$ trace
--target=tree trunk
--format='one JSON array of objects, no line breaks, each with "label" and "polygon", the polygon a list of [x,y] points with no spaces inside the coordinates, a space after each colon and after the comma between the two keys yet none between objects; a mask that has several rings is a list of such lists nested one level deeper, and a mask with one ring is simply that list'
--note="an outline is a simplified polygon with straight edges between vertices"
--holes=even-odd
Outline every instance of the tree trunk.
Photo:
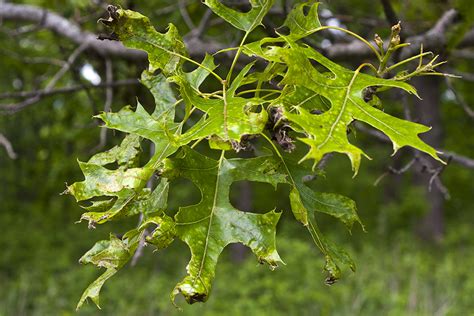
[{"label": "tree trunk", "polygon": [[[436,148],[441,148],[443,137],[440,106],[441,108],[441,80],[437,77],[424,77],[414,79],[414,84],[420,93],[422,99],[415,102],[414,107],[414,120],[425,125],[432,127],[431,131],[419,136],[427,143]],[[425,195],[430,209],[420,221],[417,228],[417,233],[424,239],[432,241],[438,241],[442,239],[444,232],[444,195],[434,186],[429,191],[429,183],[431,176],[425,168],[434,168],[439,167],[439,163],[428,157],[418,164],[418,166],[415,177],[415,183],[425,187]]]}]

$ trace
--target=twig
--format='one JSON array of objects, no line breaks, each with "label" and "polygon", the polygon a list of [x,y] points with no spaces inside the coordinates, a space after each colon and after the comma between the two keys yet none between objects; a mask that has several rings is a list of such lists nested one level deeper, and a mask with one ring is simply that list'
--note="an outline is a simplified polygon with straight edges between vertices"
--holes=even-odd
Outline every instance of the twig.
[{"label": "twig", "polygon": [[393,8],[390,0],[381,0],[382,5],[383,7],[384,13],[388,22],[390,26],[397,24],[400,21],[395,12]]},{"label": "twig", "polygon": [[[443,50],[446,43],[447,33],[452,25],[456,23],[459,13],[454,9],[450,9],[443,14],[431,29],[424,33],[414,36],[408,37],[406,40],[407,43],[411,43],[411,45],[402,49],[400,57],[402,60],[417,53],[419,50],[421,42],[426,44],[426,50],[437,51]],[[339,59],[356,58],[361,59],[371,57],[371,51],[364,44],[357,41],[353,41],[348,43],[335,44],[330,46],[324,50],[325,55],[332,59]],[[459,46],[462,47],[468,46],[474,44],[474,31],[466,33],[466,34]]]},{"label": "twig", "polygon": [[[77,47],[69,57],[66,62],[54,76],[50,80],[44,89],[46,93],[52,90],[57,83],[64,75],[70,68],[71,66],[79,56],[88,46],[87,42],[83,42],[79,47]],[[6,106],[7,110],[11,113],[16,113],[24,108],[37,102],[42,98],[37,94],[15,105],[11,106]]]},{"label": "twig", "polygon": [[458,104],[461,105],[461,106],[467,115],[472,119],[474,119],[474,110],[471,109],[471,108],[465,101],[462,97],[462,96],[458,94],[453,85],[450,79],[451,78],[445,78],[445,81],[448,88],[453,94]]},{"label": "twig", "polygon": [[192,32],[194,37],[200,38],[206,29],[212,15],[212,10],[208,9],[207,9],[203,15],[199,24],[197,28]]},{"label": "twig", "polygon": [[124,80],[119,80],[114,82],[108,83],[102,83],[95,85],[91,84],[77,85],[73,85],[66,87],[59,88],[48,91],[44,90],[26,91],[12,92],[8,92],[0,94],[0,99],[21,98],[28,98],[36,95],[40,95],[41,97],[45,97],[58,94],[62,94],[73,93],[85,89],[99,89],[111,87],[115,87],[127,85],[137,85],[141,83],[135,79],[126,79]]},{"label": "twig", "polygon": [[182,0],[178,0],[179,9],[185,23],[191,31],[196,28],[188,12],[186,7],[187,5],[186,1]]},{"label": "twig", "polygon": [[1,133],[0,134],[0,145],[2,145],[5,149],[10,159],[16,159],[17,157],[17,155],[12,146],[10,141]]},{"label": "twig", "polygon": [[381,181],[384,178],[388,175],[390,174],[399,175],[406,173],[413,165],[416,161],[417,161],[418,157],[414,157],[404,166],[399,169],[393,168],[395,167],[389,166],[387,167],[387,171],[382,174],[382,175],[378,177],[374,183],[374,186],[377,186]]},{"label": "twig", "polygon": [[[445,159],[451,159],[451,161],[456,163],[462,166],[470,169],[474,169],[474,159],[458,154],[454,152],[441,149],[436,149],[441,157]],[[357,129],[371,136],[372,136],[385,143],[391,143],[390,139],[384,134],[376,130],[368,128],[361,124],[356,121],[355,125]]]},{"label": "twig", "polygon": [[[20,20],[38,23],[43,20],[41,27],[48,29],[63,37],[67,38],[79,45],[83,43],[87,43],[87,49],[99,56],[104,57],[117,57],[129,60],[142,62],[147,60],[147,54],[143,51],[125,48],[122,43],[115,41],[100,41],[95,34],[81,30],[80,26],[56,13],[52,11],[39,7],[30,5],[7,3],[0,2],[0,19],[22,21]],[[195,40],[192,45],[187,45],[189,54],[193,56],[201,56],[208,52],[214,52],[225,48],[223,44],[213,41],[199,41]]]}]

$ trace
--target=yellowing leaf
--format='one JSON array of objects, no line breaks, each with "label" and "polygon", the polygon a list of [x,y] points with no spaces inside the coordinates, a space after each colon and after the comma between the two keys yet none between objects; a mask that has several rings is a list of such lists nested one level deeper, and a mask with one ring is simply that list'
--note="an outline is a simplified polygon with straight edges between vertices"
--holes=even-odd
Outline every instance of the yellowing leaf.
[{"label": "yellowing leaf", "polygon": [[[250,49],[243,50],[251,54],[257,54],[272,61],[278,60],[287,66],[287,71],[280,85],[303,87],[310,90],[315,94],[326,98],[331,104],[330,109],[319,115],[312,114],[300,105],[285,104],[286,97],[285,93],[274,102],[274,106],[281,106],[284,110],[284,116],[306,135],[299,140],[309,145],[310,150],[302,160],[313,159],[315,165],[326,153],[337,152],[344,153],[350,158],[355,175],[360,165],[361,155],[365,155],[361,149],[349,143],[347,136],[347,129],[350,123],[356,120],[362,121],[382,131],[392,140],[394,152],[404,146],[411,146],[430,155],[434,158],[441,161],[434,149],[419,138],[418,134],[430,131],[427,126],[396,118],[364,102],[364,92],[366,88],[375,86],[380,87],[393,87],[402,89],[410,93],[416,94],[415,88],[406,83],[393,80],[381,79],[356,71],[349,70],[331,61],[313,49],[288,40],[288,45],[284,47],[274,46],[255,48],[256,43],[250,44]],[[321,72],[312,65],[311,61],[315,62],[328,69],[328,72]],[[297,93],[303,89],[287,90],[283,92]]]},{"label": "yellowing leaf", "polygon": [[101,19],[100,21],[110,27],[126,47],[147,51],[150,64],[149,69],[151,73],[160,68],[165,73],[174,73],[182,64],[182,57],[187,55],[184,43],[177,30],[173,24],[169,24],[168,31],[164,34],[157,32],[150,22],[148,18],[137,12],[110,7],[110,16],[108,20]]}]

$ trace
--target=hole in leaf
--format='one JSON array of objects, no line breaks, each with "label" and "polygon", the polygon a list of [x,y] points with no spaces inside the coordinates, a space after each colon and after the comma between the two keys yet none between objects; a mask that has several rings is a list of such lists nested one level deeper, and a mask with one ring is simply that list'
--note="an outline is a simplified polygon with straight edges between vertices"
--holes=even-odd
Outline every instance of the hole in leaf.
[{"label": "hole in leaf", "polygon": [[331,103],[328,99],[321,95],[317,94],[313,91],[302,86],[298,86],[294,92],[288,96],[287,103],[292,106],[297,106],[303,108],[313,114],[319,115],[325,112],[331,108]]},{"label": "hole in leaf", "polygon": [[230,188],[230,203],[237,209],[245,212],[260,213],[265,213],[275,208],[276,196],[276,191],[272,185],[267,183],[248,181],[244,180],[242,181],[238,181],[233,183]]},{"label": "hole in leaf", "polygon": [[201,201],[202,197],[201,193],[197,186],[191,181],[188,179],[183,178],[179,178],[174,180],[170,183],[168,203],[168,208],[173,214],[177,212],[180,206],[181,207],[198,204]]},{"label": "hole in leaf", "polygon": [[225,0],[220,2],[230,8],[242,13],[246,13],[250,11],[252,8],[249,1],[233,0]]},{"label": "hole in leaf", "polygon": [[303,12],[304,16],[305,16],[307,17],[310,11],[311,7],[312,6],[308,5],[306,7],[306,4],[303,8]]},{"label": "hole in leaf", "polygon": [[[206,114],[198,109],[195,109],[188,119],[184,125],[182,131],[182,133],[184,133],[194,126],[205,114],[206,116]],[[183,112],[183,118],[184,116],[184,110]]]},{"label": "hole in leaf", "polygon": [[309,60],[312,66],[320,73],[326,76],[328,77],[326,78],[334,79],[335,77],[335,75],[326,67],[321,64],[317,61],[313,59],[309,58]]}]

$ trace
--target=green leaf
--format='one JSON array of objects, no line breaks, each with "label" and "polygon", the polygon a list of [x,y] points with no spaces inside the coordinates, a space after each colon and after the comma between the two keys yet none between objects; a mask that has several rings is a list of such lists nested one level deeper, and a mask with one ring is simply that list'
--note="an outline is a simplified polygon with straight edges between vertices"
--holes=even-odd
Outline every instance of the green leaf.
[{"label": "green leaf", "polygon": [[187,81],[193,89],[198,90],[202,84],[209,75],[210,74],[209,70],[214,71],[217,67],[217,66],[214,61],[214,57],[212,55],[206,54],[204,59],[201,63],[202,67],[198,67],[193,71],[189,73],[185,73],[185,74]]},{"label": "green leaf", "polygon": [[106,268],[106,271],[102,275],[89,285],[82,295],[76,309],[80,308],[89,297],[100,309],[99,302],[99,295],[102,287],[106,281],[110,278],[127,263],[132,256],[136,249],[138,242],[137,236],[134,236],[134,238],[122,240],[111,234],[110,240],[102,240],[97,243],[78,261],[83,264],[92,264],[97,266]]},{"label": "green leaf", "polygon": [[[175,123],[166,116],[160,116],[159,118],[155,118],[152,116],[138,103],[135,112],[129,107],[125,107],[116,113],[108,112],[100,113],[97,117],[104,121],[105,125],[109,128],[137,135],[150,140],[155,144],[155,156],[158,156],[158,160],[163,159],[175,152],[179,145],[174,140],[174,134],[179,133],[179,124]],[[168,110],[174,118],[174,107],[173,110],[168,109]]]},{"label": "green leaf", "polygon": [[[361,155],[368,157],[361,149],[349,143],[347,136],[347,128],[355,120],[363,121],[385,133],[392,140],[394,152],[404,146],[411,146],[430,155],[434,158],[441,161],[437,154],[435,149],[425,143],[417,135],[429,131],[428,127],[394,117],[365,103],[363,95],[366,88],[374,86],[381,87],[394,87],[402,89],[410,93],[416,94],[415,89],[408,84],[394,80],[381,79],[356,71],[351,71],[331,61],[310,47],[300,45],[289,40],[289,46],[283,47],[273,46],[255,49],[255,44],[249,45],[252,49],[246,51],[259,54],[271,62],[278,58],[283,63],[287,65],[288,70],[280,84],[306,88],[328,100],[331,104],[330,109],[319,115],[314,115],[301,106],[290,104],[285,104],[285,92],[278,100],[274,102],[274,106],[281,106],[287,120],[298,130],[304,131],[305,136],[299,139],[310,146],[310,150],[302,160],[313,159],[315,165],[326,153],[337,152],[347,154],[351,161],[353,170],[356,175],[360,165]],[[330,71],[322,73],[312,65],[312,60]]]},{"label": "green leaf", "polygon": [[109,150],[95,155],[88,161],[88,163],[102,166],[116,162],[121,166],[132,167],[136,165],[140,152],[140,138],[136,135],[127,135],[119,146],[116,146]]},{"label": "green leaf", "polygon": [[293,213],[296,219],[306,225],[308,225],[308,213],[320,212],[334,217],[338,219],[346,226],[349,231],[352,229],[354,223],[359,223],[363,229],[363,225],[357,213],[356,205],[354,201],[344,196],[338,194],[317,192],[311,189],[306,183],[305,178],[313,174],[310,168],[306,168],[304,164],[298,164],[296,160],[287,154],[283,156],[285,165],[287,166],[289,175],[289,183],[293,186],[290,195],[290,201]]},{"label": "green leaf", "polygon": [[[300,4],[297,4],[293,10],[289,13],[283,25],[289,28],[290,32],[289,36],[287,36],[293,40],[296,40],[302,38],[311,34],[318,30],[322,26],[319,20],[318,11],[319,2],[312,1],[308,1]],[[305,10],[309,10],[307,14],[305,14]],[[305,8],[309,7],[309,9]]]},{"label": "green leaf", "polygon": [[142,72],[141,83],[148,88],[154,97],[155,103],[155,109],[151,116],[156,120],[161,119],[168,121],[174,121],[175,107],[177,101],[172,90],[170,85],[163,74],[154,75],[146,70]]},{"label": "green leaf", "polygon": [[[307,177],[314,177],[312,169],[306,167],[307,163],[297,163],[294,157],[296,153],[282,155],[273,143],[271,144],[282,162],[281,172],[287,175],[285,183],[290,184],[291,188],[289,197],[291,207],[294,217],[306,227],[316,245],[325,257],[326,263],[324,268],[329,274],[326,283],[331,284],[338,280],[341,276],[341,271],[338,264],[343,264],[348,266],[355,272],[355,264],[350,256],[342,249],[333,244],[324,237],[319,229],[315,217],[316,212],[324,213],[332,216],[338,219],[345,224],[350,232],[354,223],[359,223],[364,230],[364,227],[357,213],[355,202],[348,198],[337,194],[316,192],[306,185]],[[269,141],[271,140],[265,136]]]},{"label": "green leaf", "polygon": [[168,31],[164,34],[157,32],[150,22],[148,18],[137,12],[129,10],[110,8],[110,16],[107,20],[101,19],[100,21],[109,27],[124,45],[130,48],[142,50],[148,53],[149,64],[149,71],[153,73],[160,68],[166,74],[171,74],[176,72],[180,67],[183,61],[182,57],[187,55],[185,45],[176,28],[173,24],[169,24]]},{"label": "green leaf", "polygon": [[342,273],[339,265],[341,264],[349,267],[353,271],[355,272],[356,268],[355,262],[353,260],[347,252],[324,237],[315,221],[310,219],[308,229],[312,237],[314,242],[320,249],[325,256],[325,262],[324,270],[328,273],[328,277],[326,279],[326,284],[331,285],[341,278]]},{"label": "green leaf", "polygon": [[166,160],[164,176],[171,178],[182,177],[188,178],[196,184],[201,191],[202,199],[198,204],[180,208],[175,217],[177,234],[189,247],[191,251],[191,260],[187,267],[187,275],[182,282],[178,283],[172,295],[173,300],[178,293],[182,293],[186,300],[190,303],[207,300],[212,284],[219,255],[228,244],[239,242],[249,247],[256,255],[259,261],[267,263],[274,268],[281,261],[275,247],[275,230],[280,214],[273,211],[263,214],[248,213],[237,210],[230,204],[229,197],[230,186],[233,182],[243,180],[266,182],[275,186],[279,182],[284,181],[284,175],[278,173],[279,165],[267,157],[261,157],[249,159],[227,159],[223,156],[217,161],[202,155],[184,146],[180,157]]},{"label": "green leaf", "polygon": [[261,24],[264,17],[268,12],[272,6],[275,0],[249,0],[251,6],[251,10],[245,13],[240,12],[236,10],[230,8],[224,5],[218,0],[204,0],[204,4],[206,5],[215,13],[238,29],[248,32],[252,31],[254,29]]},{"label": "green leaf", "polygon": [[[68,187],[68,192],[74,196],[77,201],[85,201],[95,198],[114,197],[114,199],[109,199],[93,201],[91,205],[85,207],[88,211],[81,216],[81,220],[87,220],[91,226],[95,224],[102,224],[108,221],[138,214],[155,212],[159,209],[163,210],[166,206],[168,183],[162,180],[153,193],[144,187],[163,159],[174,153],[178,147],[169,141],[167,127],[177,129],[177,125],[166,120],[166,114],[158,121],[147,113],[139,104],[135,113],[126,107],[117,113],[104,113],[98,116],[103,119],[107,126],[122,131],[132,133],[124,139],[121,145],[104,153],[100,153],[92,157],[87,163],[78,162],[85,177],[84,181],[75,183]],[[155,142],[155,154],[145,166],[141,168],[135,167],[139,152],[137,148],[139,136],[147,138]],[[114,170],[108,169],[104,165],[117,161],[119,167]]]},{"label": "green leaf", "polygon": [[268,115],[266,111],[255,112],[263,101],[257,98],[250,98],[248,99],[235,96],[236,89],[240,86],[246,74],[251,69],[252,63],[244,68],[238,76],[234,80],[226,95],[222,98],[210,98],[204,97],[197,92],[185,78],[181,76],[177,76],[173,78],[181,87],[180,91],[186,103],[191,104],[198,109],[205,113],[202,119],[197,123],[180,138],[181,143],[186,144],[192,140],[216,136],[225,141],[240,141],[243,135],[248,135],[257,134],[263,131],[267,121]]},{"label": "green leaf", "polygon": [[162,249],[166,248],[173,242],[176,235],[176,224],[173,219],[165,215],[161,216],[152,216],[147,219],[140,225],[139,230],[143,230],[152,224],[156,226],[155,227],[149,236],[145,239],[148,244],[152,244],[154,246],[158,249]]},{"label": "green leaf", "polygon": [[107,205],[107,209],[87,208],[89,212],[83,213],[80,220],[86,220],[93,225],[94,224],[102,224],[111,220],[116,220],[140,214],[146,214],[162,212],[166,209],[168,195],[169,183],[163,178],[153,192],[146,188],[139,193],[128,191],[124,198],[118,199],[116,203],[111,207]]}]

